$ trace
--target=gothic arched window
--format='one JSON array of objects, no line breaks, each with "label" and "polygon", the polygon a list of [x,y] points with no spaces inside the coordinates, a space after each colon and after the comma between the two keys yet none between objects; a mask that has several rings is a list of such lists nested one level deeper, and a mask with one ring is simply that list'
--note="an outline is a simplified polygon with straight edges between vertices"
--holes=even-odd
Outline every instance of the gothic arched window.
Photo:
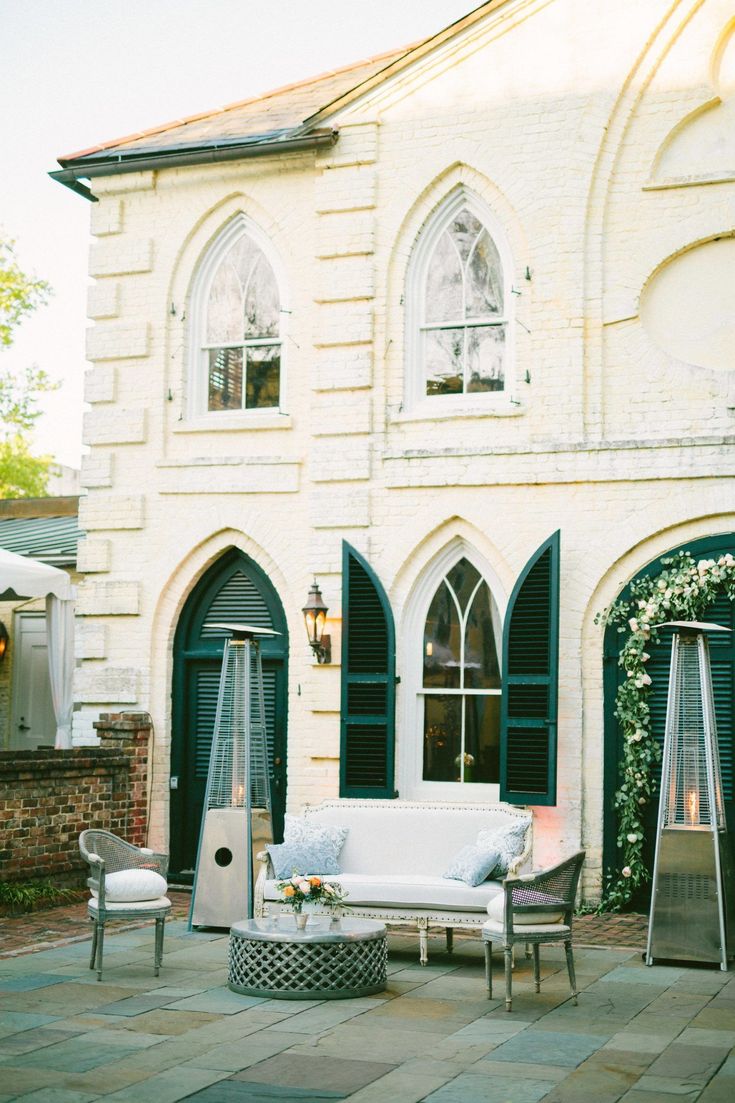
[{"label": "gothic arched window", "polygon": [[422,780],[430,782],[497,783],[499,779],[499,750],[501,679],[500,664],[501,632],[500,617],[488,584],[474,565],[464,556],[448,570],[437,587],[428,609],[423,632],[423,673],[420,694],[423,699],[423,757]]},{"label": "gothic arched window", "polygon": [[499,228],[488,229],[491,218],[462,190],[441,208],[421,233],[412,267],[410,294],[408,298],[411,320],[409,397],[416,403],[445,396],[470,396],[502,392],[506,389],[510,308],[509,263]]},{"label": "gothic arched window", "polygon": [[219,238],[203,266],[198,289],[198,335],[195,343],[198,363],[193,389],[195,413],[233,412],[278,409],[282,404],[281,356],[282,352],[281,296],[275,271],[259,236],[242,217],[235,220]]}]

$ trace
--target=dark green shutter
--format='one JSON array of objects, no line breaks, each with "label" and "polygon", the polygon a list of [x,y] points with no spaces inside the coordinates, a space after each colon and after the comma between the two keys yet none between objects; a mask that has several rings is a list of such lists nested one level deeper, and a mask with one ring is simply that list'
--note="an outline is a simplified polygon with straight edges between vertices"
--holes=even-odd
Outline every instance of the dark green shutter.
[{"label": "dark green shutter", "polygon": [[394,797],[395,637],[393,619],[388,599],[378,579],[363,557],[344,541],[343,547],[342,604],[342,659],[340,787],[342,797]]},{"label": "dark green shutter", "polygon": [[557,530],[532,556],[517,581],[510,599],[504,626],[502,669],[500,798],[509,803],[553,806],[556,802],[559,589],[559,558],[560,534]]}]

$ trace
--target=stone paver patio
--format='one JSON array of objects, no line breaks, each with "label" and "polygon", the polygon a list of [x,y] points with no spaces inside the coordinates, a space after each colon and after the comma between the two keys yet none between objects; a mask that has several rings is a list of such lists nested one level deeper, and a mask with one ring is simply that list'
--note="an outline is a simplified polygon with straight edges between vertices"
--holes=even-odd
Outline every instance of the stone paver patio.
[{"label": "stone paver patio", "polygon": [[[534,994],[529,963],[520,955],[514,977],[514,1011],[507,1015],[500,1000],[486,1000],[480,940],[459,939],[452,956],[443,951],[443,939],[431,939],[429,967],[418,966],[416,936],[390,935],[389,990],[371,998],[340,1001],[273,1001],[235,995],[226,988],[227,937],[219,932],[187,932],[183,919],[167,923],[164,965],[159,978],[153,977],[151,929],[126,930],[107,935],[103,983],[88,970],[89,941],[75,941],[0,960],[0,1102],[19,1099],[35,1103],[85,1103],[103,1098],[113,1103],[171,1103],[184,1098],[206,1103],[351,1100],[355,1103],[528,1103],[588,1103],[656,1103],[698,1099],[705,1103],[730,1103],[735,1097],[735,975],[712,969],[644,967],[639,950],[577,946],[575,956],[581,993],[578,1008],[570,1004],[562,950],[542,948],[542,993]],[[496,958],[496,995],[502,995],[502,964]]]}]

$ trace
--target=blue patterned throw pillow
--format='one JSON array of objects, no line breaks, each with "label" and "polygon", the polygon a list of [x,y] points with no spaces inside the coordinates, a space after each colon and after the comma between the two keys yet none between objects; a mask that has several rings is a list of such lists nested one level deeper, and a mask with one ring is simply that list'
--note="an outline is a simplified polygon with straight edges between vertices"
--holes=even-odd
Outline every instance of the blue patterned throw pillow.
[{"label": "blue patterned throw pillow", "polygon": [[[348,835],[348,828],[334,825],[315,822],[311,818],[292,815],[287,813],[285,817],[284,836],[284,843],[300,846],[316,847],[327,854],[331,855],[332,860],[337,864],[340,852]],[[315,869],[315,873],[321,872]]]},{"label": "blue patterned throw pillow", "polygon": [[510,864],[522,854],[525,847],[526,835],[531,822],[530,818],[519,820],[504,827],[483,830],[478,833],[477,844],[488,848],[493,847],[499,852],[499,859],[495,871],[496,878],[506,877]]},{"label": "blue patterned throw pillow", "polygon": [[314,843],[302,842],[304,843],[285,842],[281,844],[271,844],[266,847],[273,865],[275,878],[279,880],[290,878],[295,872],[304,875],[316,875],[337,874],[341,872],[333,847],[324,848]]},{"label": "blue patterned throw pillow", "polygon": [[500,858],[499,851],[491,846],[484,846],[476,844],[470,844],[461,848],[450,863],[443,877],[462,881],[471,886],[475,886],[486,880],[494,870]]}]

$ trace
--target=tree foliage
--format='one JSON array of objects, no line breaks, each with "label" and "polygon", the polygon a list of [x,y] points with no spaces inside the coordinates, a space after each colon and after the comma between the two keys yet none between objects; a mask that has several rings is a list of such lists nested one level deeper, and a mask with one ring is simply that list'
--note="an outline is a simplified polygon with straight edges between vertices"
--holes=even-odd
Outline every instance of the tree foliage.
[{"label": "tree foliage", "polygon": [[[44,371],[34,367],[27,368],[20,376],[9,374],[0,364],[0,498],[35,497],[45,494],[51,457],[37,457],[30,452],[30,431],[41,412],[38,405],[39,396],[56,387]],[[51,289],[46,282],[24,273],[17,262],[12,241],[0,236],[0,351],[12,345],[16,329],[25,317],[47,301]]]},{"label": "tree foliage", "polygon": [[47,301],[51,289],[45,281],[29,276],[22,271],[16,260],[13,241],[0,236],[0,346],[8,347],[12,344],[16,328],[25,317]]}]

